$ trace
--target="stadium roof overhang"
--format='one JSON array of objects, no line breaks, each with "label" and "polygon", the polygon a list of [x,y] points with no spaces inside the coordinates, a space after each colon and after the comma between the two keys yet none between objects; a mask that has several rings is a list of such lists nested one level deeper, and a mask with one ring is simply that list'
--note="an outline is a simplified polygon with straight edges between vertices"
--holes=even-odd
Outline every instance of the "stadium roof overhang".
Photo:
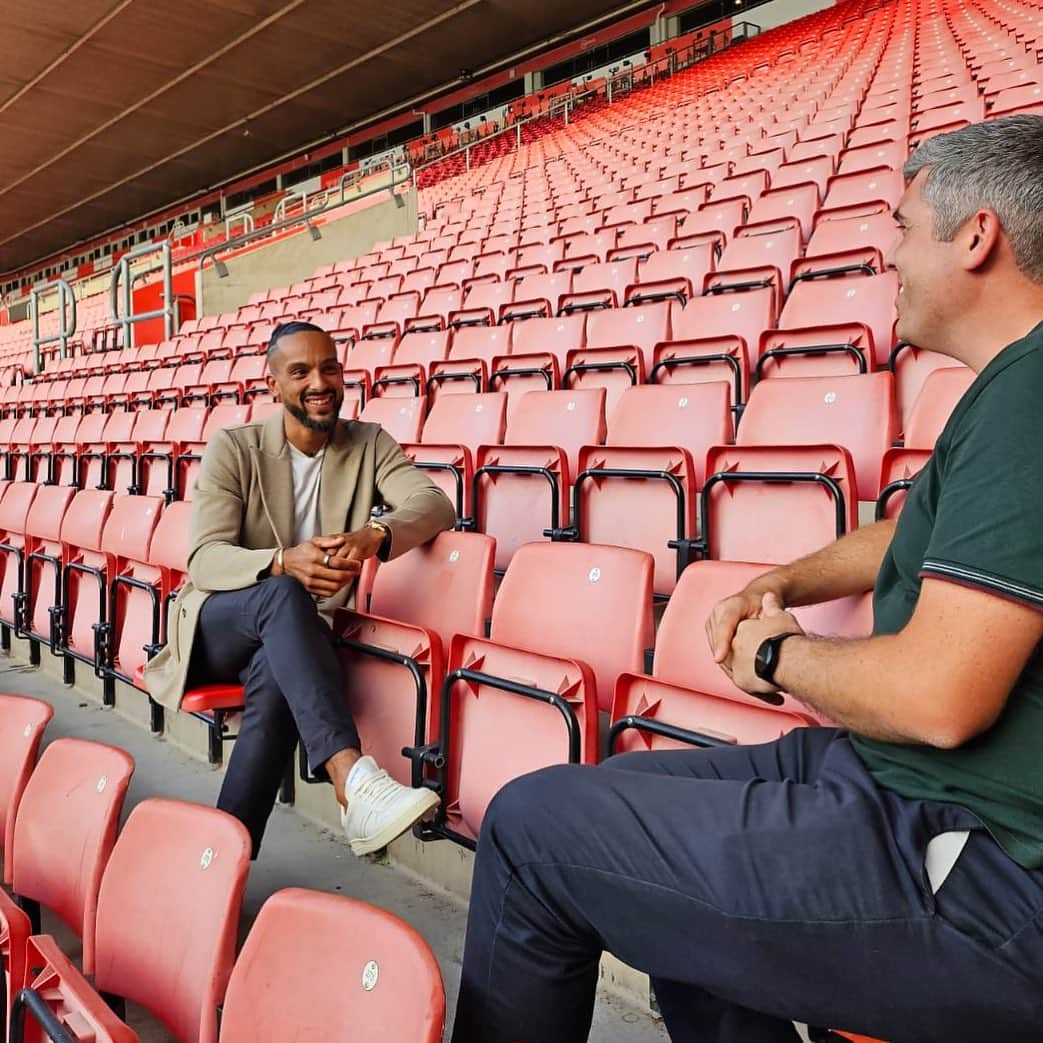
[{"label": "stadium roof overhang", "polygon": [[0,273],[9,272],[334,134],[358,125],[456,79],[463,70],[479,73],[551,38],[609,14],[656,5],[613,0],[382,0],[378,3],[325,0],[93,0],[41,4],[34,0],[5,0],[0,6]]}]

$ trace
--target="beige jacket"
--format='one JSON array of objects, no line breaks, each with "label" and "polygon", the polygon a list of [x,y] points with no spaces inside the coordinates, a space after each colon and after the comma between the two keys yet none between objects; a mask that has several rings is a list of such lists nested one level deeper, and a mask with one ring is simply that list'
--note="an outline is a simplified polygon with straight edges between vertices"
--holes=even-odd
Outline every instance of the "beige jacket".
[{"label": "beige jacket", "polygon": [[[194,637],[202,604],[210,593],[241,589],[256,583],[270,566],[277,549],[292,546],[294,515],[291,462],[280,411],[265,422],[222,429],[207,443],[193,498],[187,580],[170,610],[166,647],[146,666],[145,680],[152,697],[164,706],[176,710],[184,692]],[[406,458],[398,444],[378,424],[341,420],[330,439],[322,465],[320,489],[320,521],[323,534],[357,530],[366,524],[375,503],[383,502],[391,511],[381,517],[392,531],[391,557],[397,557],[454,525],[456,513],[448,498]],[[321,614],[329,621],[338,607],[354,605],[354,584],[318,604]]]}]

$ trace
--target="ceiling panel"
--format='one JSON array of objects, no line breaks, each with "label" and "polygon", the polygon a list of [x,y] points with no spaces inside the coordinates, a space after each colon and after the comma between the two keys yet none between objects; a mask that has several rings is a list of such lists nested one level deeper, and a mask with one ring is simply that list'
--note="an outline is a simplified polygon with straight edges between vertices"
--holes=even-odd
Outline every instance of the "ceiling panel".
[{"label": "ceiling panel", "polygon": [[314,141],[370,119],[416,95],[454,82],[461,68],[477,69],[620,7],[620,0],[384,0],[378,6],[325,0],[103,0],[40,5],[37,0],[1,0],[0,13],[0,273],[9,272],[122,223],[206,189]]}]

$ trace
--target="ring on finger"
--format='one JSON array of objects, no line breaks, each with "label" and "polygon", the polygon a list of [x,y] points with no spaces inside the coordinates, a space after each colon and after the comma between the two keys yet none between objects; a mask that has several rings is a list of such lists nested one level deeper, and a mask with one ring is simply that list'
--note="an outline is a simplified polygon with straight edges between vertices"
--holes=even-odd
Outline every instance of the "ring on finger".
[{"label": "ring on finger", "polygon": [[323,565],[325,568],[329,568],[330,562],[330,553],[325,553],[323,560]]}]

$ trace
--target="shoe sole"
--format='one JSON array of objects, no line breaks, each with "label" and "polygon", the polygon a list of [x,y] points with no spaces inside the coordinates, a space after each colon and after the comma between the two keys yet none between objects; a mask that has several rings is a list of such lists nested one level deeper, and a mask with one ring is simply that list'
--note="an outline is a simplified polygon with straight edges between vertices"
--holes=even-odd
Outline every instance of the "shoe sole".
[{"label": "shoe sole", "polygon": [[405,810],[398,818],[393,820],[379,832],[370,837],[350,840],[351,851],[357,856],[369,854],[384,848],[391,842],[409,830],[412,826],[438,807],[441,798],[433,791],[425,790],[423,800]]}]

